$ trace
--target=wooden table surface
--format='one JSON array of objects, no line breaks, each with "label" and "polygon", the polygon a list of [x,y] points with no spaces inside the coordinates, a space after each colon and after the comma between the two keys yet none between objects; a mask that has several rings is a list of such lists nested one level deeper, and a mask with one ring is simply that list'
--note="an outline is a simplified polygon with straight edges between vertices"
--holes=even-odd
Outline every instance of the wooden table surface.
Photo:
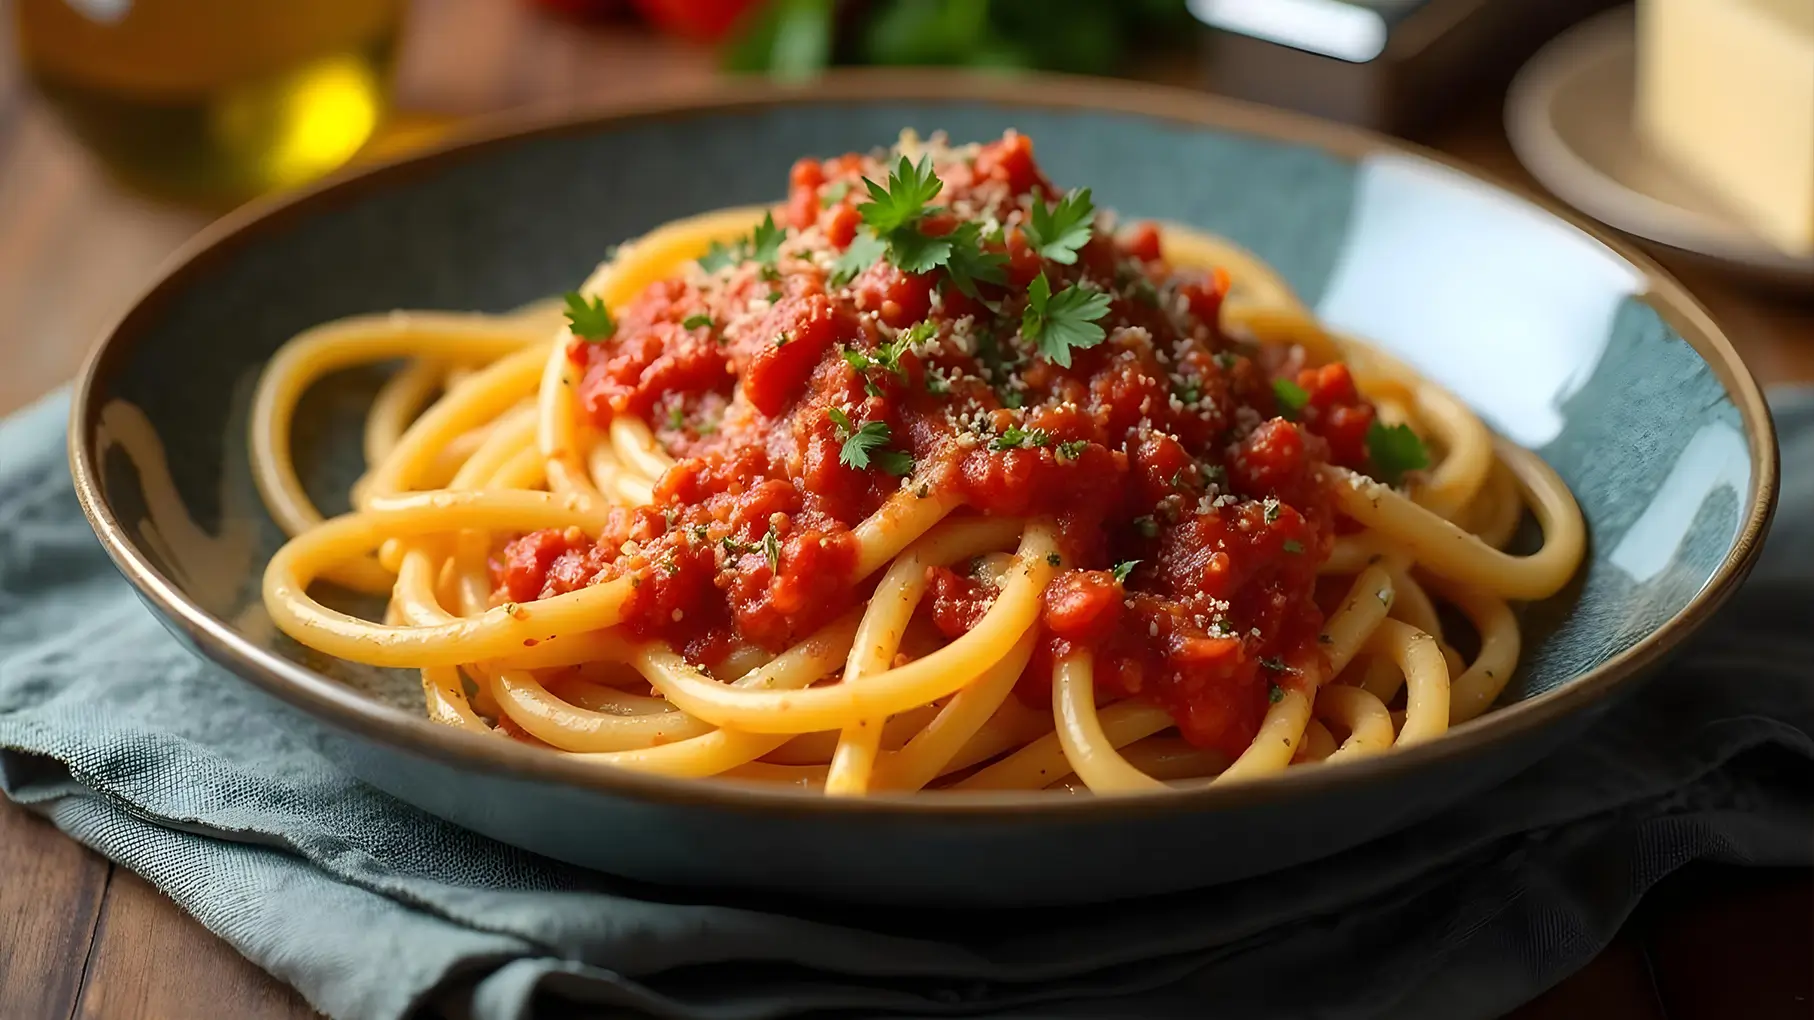
[{"label": "wooden table surface", "polygon": [[[294,991],[274,981],[136,876],[73,842],[36,816],[0,798],[0,1018],[220,1018],[268,1020],[316,1015]],[[162,258],[206,222],[206,215],[137,198],[113,187],[20,82],[9,39],[0,38],[0,373],[0,415],[68,380],[86,347],[152,277]],[[1607,950],[1580,972],[1514,1014],[1518,1020],[1587,1017],[1603,1020],[1763,1020],[1814,1017],[1814,870],[1753,871],[1696,867],[1666,881],[1646,899]],[[517,0],[418,0],[399,66],[398,106],[413,112],[458,118],[518,105],[695,86],[713,74],[709,53],[625,27],[586,29],[538,16]],[[1814,379],[1814,304],[1761,295],[1695,266],[1671,265],[1723,322],[1755,374],[1766,383]],[[1506,147],[1496,99],[1425,141],[1532,189]]]}]

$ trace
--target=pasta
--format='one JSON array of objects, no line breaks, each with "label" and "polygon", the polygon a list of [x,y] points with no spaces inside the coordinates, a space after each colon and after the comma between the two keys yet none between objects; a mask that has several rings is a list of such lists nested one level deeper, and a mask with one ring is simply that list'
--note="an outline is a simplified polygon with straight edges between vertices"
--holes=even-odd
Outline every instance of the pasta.
[{"label": "pasta", "polygon": [[[297,336],[268,365],[255,396],[249,448],[265,503],[291,538],[267,565],[263,601],[283,633],[329,656],[420,672],[428,716],[440,723],[617,767],[673,776],[798,785],[839,797],[924,790],[1035,789],[1140,794],[1354,760],[1437,737],[1490,708],[1517,666],[1520,633],[1509,601],[1547,598],[1568,583],[1583,555],[1585,527],[1569,490],[1537,456],[1496,438],[1464,405],[1385,353],[1324,329],[1271,268],[1227,241],[1183,228],[1120,221],[1045,181],[1024,135],[962,147],[905,134],[892,152],[799,162],[783,206],[720,211],[672,223],[622,247],[560,306],[496,315],[402,312],[333,321]],[[326,520],[305,493],[289,455],[292,416],[306,388],[339,368],[402,360],[372,405],[351,512]],[[331,610],[310,592],[323,582],[390,597],[381,621]],[[1535,554],[1503,552],[1528,507],[1544,533]],[[1472,636],[1445,634],[1439,601],[1471,623]]]}]

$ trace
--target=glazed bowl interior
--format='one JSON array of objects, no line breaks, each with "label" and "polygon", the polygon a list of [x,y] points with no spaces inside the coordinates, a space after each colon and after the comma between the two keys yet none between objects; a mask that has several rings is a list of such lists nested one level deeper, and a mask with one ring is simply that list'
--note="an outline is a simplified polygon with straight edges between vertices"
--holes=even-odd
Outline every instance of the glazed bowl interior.
[{"label": "glazed bowl interior", "polygon": [[[961,812],[1004,805],[1072,813],[1101,809],[1076,798],[928,796],[820,806],[795,791],[687,783],[575,767],[553,754],[434,727],[424,719],[415,675],[331,662],[276,633],[259,609],[258,576],[282,538],[251,486],[245,442],[249,394],[262,363],[296,331],[337,316],[397,308],[505,310],[576,286],[613,245],[685,213],[780,198],[793,159],[889,144],[903,126],[969,140],[1026,132],[1055,183],[1092,186],[1098,205],[1224,233],[1270,261],[1329,324],[1382,345],[1466,399],[1496,431],[1539,452],[1574,489],[1591,532],[1587,565],[1556,598],[1522,608],[1526,653],[1497,710],[1426,747],[1387,759],[1175,799],[1205,809],[1230,798],[1286,796],[1294,784],[1362,784],[1585,711],[1689,631],[1745,571],[1767,519],[1776,484],[1773,437],[1756,387],[1698,306],[1645,261],[1534,204],[1424,155],[1358,134],[1181,94],[1061,81],[956,85],[935,80],[857,76],[812,93],[770,93],[748,86],[730,97],[541,126],[401,163],[229,220],[188,252],[96,352],[78,396],[71,439],[78,486],[105,542],[156,611],[203,651],[311,716],[379,741],[471,768],[643,797],[677,797],[803,811]],[[359,423],[384,370],[339,374],[310,393],[297,418],[296,461],[318,506],[335,513],[361,470]]]}]

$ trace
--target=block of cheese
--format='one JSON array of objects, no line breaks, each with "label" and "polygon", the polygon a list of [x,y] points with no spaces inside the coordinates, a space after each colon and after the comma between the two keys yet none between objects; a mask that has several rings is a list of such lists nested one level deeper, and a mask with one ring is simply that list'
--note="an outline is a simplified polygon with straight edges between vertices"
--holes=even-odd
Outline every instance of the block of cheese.
[{"label": "block of cheese", "polygon": [[1652,151],[1762,237],[1792,254],[1814,255],[1814,0],[1639,0],[1637,130]]}]

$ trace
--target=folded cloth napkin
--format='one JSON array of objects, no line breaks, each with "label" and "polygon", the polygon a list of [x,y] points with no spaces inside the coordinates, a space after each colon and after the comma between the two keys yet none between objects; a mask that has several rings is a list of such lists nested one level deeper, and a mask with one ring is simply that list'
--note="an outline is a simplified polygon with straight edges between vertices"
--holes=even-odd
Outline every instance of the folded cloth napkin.
[{"label": "folded cloth napkin", "polygon": [[564,1015],[759,1018],[811,1011],[912,1015],[1175,1016],[1459,1019],[1500,1015],[1583,965],[1609,940],[1646,888],[1690,860],[1766,865],[1814,864],[1814,395],[1783,395],[1777,403],[1788,483],[1763,565],[1732,607],[1651,685],[1598,722],[1594,731],[1503,786],[1404,832],[1323,862],[1203,892],[1083,909],[960,914],[810,908],[743,897],[734,903],[623,882],[558,864],[468,833],[366,787],[323,757],[314,734],[225,672],[195,659],[164,633],[107,562],[77,510],[65,467],[61,397],[0,425],[0,784],[74,837],[147,878],[246,955],[336,1018],[395,1018],[426,1008],[486,1020],[531,1017],[558,1005]]}]

